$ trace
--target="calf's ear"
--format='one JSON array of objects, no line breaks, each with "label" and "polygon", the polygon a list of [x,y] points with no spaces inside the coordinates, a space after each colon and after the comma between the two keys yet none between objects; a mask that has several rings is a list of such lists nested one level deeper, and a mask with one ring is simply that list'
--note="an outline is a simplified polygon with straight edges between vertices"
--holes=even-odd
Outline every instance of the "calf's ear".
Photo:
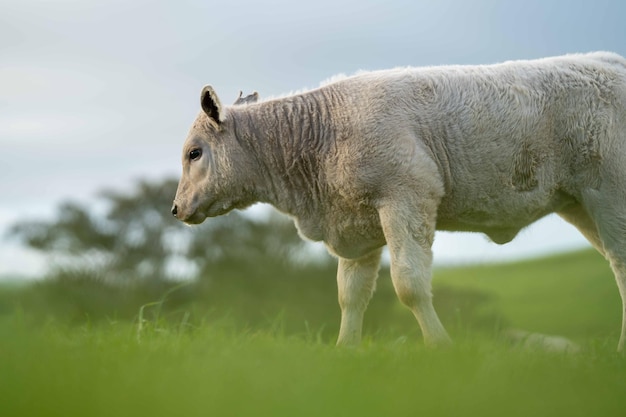
[{"label": "calf's ear", "polygon": [[249,95],[245,97],[242,96],[243,92],[241,91],[240,90],[239,95],[239,96],[233,105],[239,105],[255,103],[259,100],[259,95],[256,91]]},{"label": "calf's ear", "polygon": [[208,85],[202,89],[201,98],[201,105],[202,109],[209,117],[213,121],[218,125],[223,121],[223,112],[221,104],[213,87]]}]

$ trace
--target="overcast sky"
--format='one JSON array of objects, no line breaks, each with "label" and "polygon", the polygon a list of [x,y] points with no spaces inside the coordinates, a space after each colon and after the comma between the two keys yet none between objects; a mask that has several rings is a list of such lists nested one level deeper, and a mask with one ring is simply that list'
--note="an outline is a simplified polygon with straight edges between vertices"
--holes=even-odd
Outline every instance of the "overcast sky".
[{"label": "overcast sky", "polygon": [[[610,50],[626,56],[626,2],[620,1],[416,1],[319,0],[303,2],[291,0],[255,1],[157,1],[1,0],[0,15],[0,234],[15,220],[49,216],[60,201],[68,199],[87,200],[103,187],[127,187],[134,178],[178,175],[180,149],[188,129],[199,109],[199,92],[204,84],[212,84],[224,102],[232,102],[240,89],[270,96],[317,85],[334,74],[409,65],[477,64],[595,50]],[[554,216],[523,232],[515,242],[499,248],[478,234],[438,234],[434,256],[441,261],[488,261],[583,246],[584,241],[575,230]],[[0,240],[0,275],[8,272],[37,273],[42,267],[40,260],[26,254],[9,241]]]}]

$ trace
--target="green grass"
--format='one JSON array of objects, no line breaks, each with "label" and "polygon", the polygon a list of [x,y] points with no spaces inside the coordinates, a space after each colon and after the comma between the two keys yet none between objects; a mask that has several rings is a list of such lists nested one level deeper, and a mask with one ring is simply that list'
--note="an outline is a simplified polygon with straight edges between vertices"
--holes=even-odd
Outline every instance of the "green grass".
[{"label": "green grass", "polygon": [[[436,271],[436,292],[441,316],[456,341],[451,349],[433,350],[423,347],[411,315],[395,301],[385,272],[368,315],[365,342],[357,349],[337,349],[333,345],[338,317],[331,275],[319,277],[320,285],[302,281],[294,289],[292,280],[253,284],[250,292],[234,278],[193,299],[187,286],[171,292],[169,297],[181,297],[173,303],[126,294],[123,303],[117,300],[106,314],[101,299],[97,310],[85,310],[87,303],[74,292],[64,299],[51,284],[28,291],[13,288],[0,293],[0,416],[400,416],[623,416],[626,409],[626,359],[615,352],[619,326],[619,299],[611,273],[598,256],[587,252],[523,263]],[[525,350],[511,345],[499,337],[499,330],[510,326],[574,337],[584,348],[579,355],[561,355]],[[95,293],[92,287],[85,292],[90,299]],[[256,306],[248,305],[256,293]],[[133,316],[125,316],[135,303]]]},{"label": "green grass", "polygon": [[150,416],[183,415],[187,416],[228,415],[306,416],[383,415],[413,416],[423,412],[427,415],[535,416],[552,415],[585,416],[621,416],[626,405],[626,362],[609,348],[597,347],[578,357],[565,357],[517,350],[499,342],[481,339],[459,340],[456,347],[442,351],[427,350],[413,343],[384,340],[368,341],[359,350],[341,349],[307,338],[266,331],[247,332],[227,322],[206,324],[200,328],[182,332],[174,327],[149,329],[139,343],[136,336],[137,327],[126,323],[112,323],[76,328],[52,322],[34,331],[14,317],[1,322],[2,337],[0,393],[2,397],[2,416]]},{"label": "green grass", "polygon": [[490,315],[510,327],[520,328],[537,332],[563,335],[581,342],[588,338],[612,336],[617,340],[621,326],[621,301],[615,280],[607,261],[593,250],[510,264],[472,267],[460,269],[443,270],[436,274],[435,287],[452,288],[458,291],[469,290],[482,294],[486,300],[479,308],[479,314]]}]

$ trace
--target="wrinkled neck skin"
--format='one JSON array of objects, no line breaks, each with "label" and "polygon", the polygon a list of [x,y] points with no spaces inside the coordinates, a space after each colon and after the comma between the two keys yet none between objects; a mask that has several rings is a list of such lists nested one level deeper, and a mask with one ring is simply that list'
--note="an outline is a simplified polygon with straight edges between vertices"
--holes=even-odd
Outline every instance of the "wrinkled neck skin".
[{"label": "wrinkled neck skin", "polygon": [[281,211],[299,218],[318,212],[322,195],[326,192],[326,183],[322,167],[334,147],[337,135],[337,122],[332,116],[332,109],[340,103],[340,99],[328,91],[315,90],[304,94],[238,108],[234,107],[230,109],[235,137],[248,154],[256,159],[258,172],[256,178],[255,193],[259,202],[269,203]]}]

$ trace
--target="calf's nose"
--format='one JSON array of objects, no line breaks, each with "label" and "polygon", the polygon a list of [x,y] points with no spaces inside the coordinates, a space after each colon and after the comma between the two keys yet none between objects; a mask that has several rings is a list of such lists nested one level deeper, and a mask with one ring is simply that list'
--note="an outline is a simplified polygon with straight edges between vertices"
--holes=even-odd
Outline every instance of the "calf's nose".
[{"label": "calf's nose", "polygon": [[175,218],[177,215],[177,205],[175,204],[173,204],[171,211],[172,214]]}]

